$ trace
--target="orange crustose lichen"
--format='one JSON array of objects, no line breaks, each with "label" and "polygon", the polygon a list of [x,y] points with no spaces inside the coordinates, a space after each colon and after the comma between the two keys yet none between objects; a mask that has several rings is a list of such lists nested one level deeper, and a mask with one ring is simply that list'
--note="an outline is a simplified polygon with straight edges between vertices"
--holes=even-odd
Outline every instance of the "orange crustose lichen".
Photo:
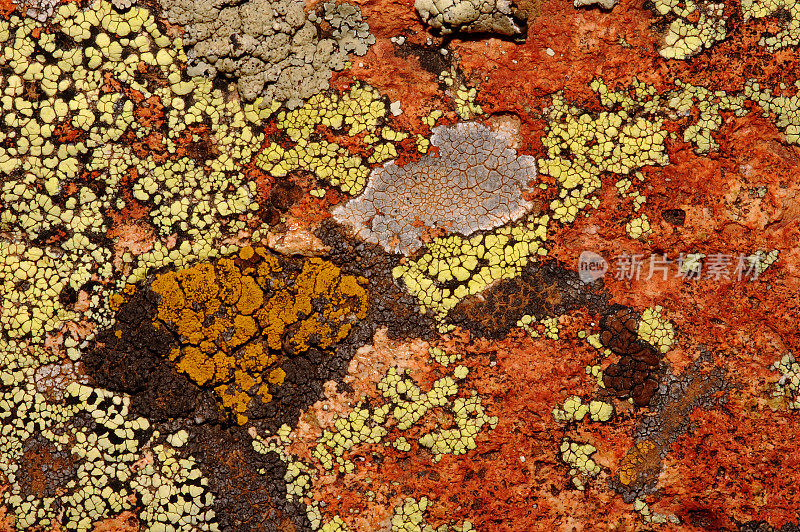
[{"label": "orange crustose lichen", "polygon": [[366,279],[345,275],[333,263],[317,258],[295,261],[280,258],[265,249],[246,247],[235,257],[222,258],[212,263],[200,263],[184,269],[161,274],[152,282],[151,289],[160,296],[156,320],[179,334],[180,344],[168,354],[178,369],[201,386],[213,386],[223,406],[234,414],[239,424],[247,421],[248,404],[256,400],[267,402],[271,401],[270,387],[281,386],[286,375],[280,364],[285,357],[304,352],[312,346],[324,351],[332,348],[347,336],[354,320],[365,318],[367,309]]}]

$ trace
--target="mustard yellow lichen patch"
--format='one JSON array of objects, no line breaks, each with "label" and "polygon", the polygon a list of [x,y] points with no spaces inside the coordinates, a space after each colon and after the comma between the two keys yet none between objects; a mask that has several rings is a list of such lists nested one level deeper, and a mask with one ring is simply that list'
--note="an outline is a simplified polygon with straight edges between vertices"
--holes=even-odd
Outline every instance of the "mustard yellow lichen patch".
[{"label": "mustard yellow lichen patch", "polygon": [[234,414],[238,422],[246,423],[248,407],[255,400],[266,402],[273,400],[269,389],[283,384],[287,374],[280,365],[285,356],[304,352],[313,347],[327,351],[347,336],[354,320],[365,318],[367,309],[366,279],[342,274],[340,267],[318,258],[312,258],[290,268],[284,268],[284,261],[263,248],[244,248],[237,258],[228,257],[161,274],[152,281],[151,288],[159,297],[156,321],[176,332],[181,345],[168,355],[178,369],[200,385],[212,385],[223,407]]},{"label": "mustard yellow lichen patch", "polygon": [[620,463],[619,474],[619,479],[622,484],[626,486],[632,485],[637,479],[640,473],[648,469],[652,469],[653,461],[657,462],[660,468],[660,461],[657,457],[658,453],[657,447],[655,443],[649,440],[644,440],[639,442],[627,452]]}]

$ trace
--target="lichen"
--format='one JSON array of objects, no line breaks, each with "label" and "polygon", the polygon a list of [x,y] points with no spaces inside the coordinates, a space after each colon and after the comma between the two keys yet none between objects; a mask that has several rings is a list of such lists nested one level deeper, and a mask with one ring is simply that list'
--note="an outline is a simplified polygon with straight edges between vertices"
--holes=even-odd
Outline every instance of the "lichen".
[{"label": "lichen", "polygon": [[333,213],[338,222],[348,224],[359,237],[382,246],[389,252],[409,254],[421,248],[431,231],[439,230],[468,236],[478,231],[492,229],[522,216],[531,206],[522,194],[536,175],[533,157],[519,156],[509,146],[510,138],[507,132],[496,132],[481,124],[462,122],[450,127],[442,126],[434,128],[431,143],[437,150],[424,156],[420,160],[401,167],[392,161],[371,173],[368,186],[362,195],[335,209]]},{"label": "lichen", "polygon": [[547,253],[543,245],[547,235],[548,216],[530,219],[515,226],[506,226],[486,235],[478,234],[468,238],[457,235],[446,237],[437,237],[427,246],[425,253],[415,260],[410,260],[395,267],[392,273],[396,279],[402,279],[407,291],[416,297],[424,308],[433,312],[434,317],[444,324],[448,312],[467,296],[481,292],[495,282],[504,279],[512,279],[521,273],[526,264]]},{"label": "lichen", "polygon": [[286,374],[280,363],[286,358],[313,348],[328,352],[349,334],[354,320],[366,318],[367,296],[364,286],[365,279],[341,274],[341,270],[330,262],[315,258],[305,259],[299,272],[263,248],[243,248],[237,258],[227,257],[212,263],[199,263],[187,268],[158,275],[150,287],[160,297],[157,319],[178,335],[181,344],[168,355],[179,371],[185,373],[200,386],[213,387],[223,407],[231,411],[240,425],[249,419],[247,413],[252,401],[267,403],[273,399],[270,390],[283,384]]},{"label": "lichen", "polygon": [[725,7],[724,2],[715,3],[710,1],[678,0],[657,0],[654,5],[655,11],[660,15],[671,21],[664,37],[664,46],[658,51],[663,58],[684,60],[697,54],[725,38],[727,34],[726,27],[727,17],[723,15]]},{"label": "lichen", "polygon": [[414,6],[424,22],[430,26],[439,30],[444,35],[455,33],[494,33],[506,36],[525,36],[525,22],[518,17],[511,0],[415,0]]},{"label": "lichen", "polygon": [[[347,54],[353,52],[362,56],[375,39],[362,17],[359,7],[348,3],[325,2],[319,10],[306,15],[303,3],[296,0],[249,0],[241,3],[181,0],[161,0],[166,18],[171,22],[185,27],[184,41],[191,75],[204,75],[210,78],[220,75],[236,79],[239,92],[244,99],[251,101],[260,96],[269,101],[281,101],[293,108],[320,91],[327,89],[332,73],[347,67]],[[330,37],[322,37],[320,27],[323,22],[333,28]]]},{"label": "lichen", "polygon": [[[367,164],[382,162],[398,155],[394,144],[406,139],[409,134],[396,131],[385,125],[388,114],[388,105],[373,87],[357,84],[342,94],[331,92],[319,92],[298,109],[278,112],[276,126],[286,137],[286,142],[270,142],[259,154],[256,160],[257,165],[274,176],[281,177],[298,170],[311,171],[320,179],[352,195],[360,194],[366,185],[369,169]],[[347,147],[329,139],[323,132],[341,131],[347,137],[354,137],[365,133],[364,148],[368,154],[366,162],[360,155],[352,154]]]},{"label": "lichen", "polygon": [[800,4],[795,0],[743,0],[741,6],[743,18],[745,22],[751,19],[759,19],[767,17],[773,17],[778,18],[780,29],[777,33],[766,33],[762,35],[758,44],[772,53],[787,47],[797,46],[800,42]]},{"label": "lichen", "polygon": [[785,400],[789,409],[795,410],[800,409],[800,366],[792,354],[786,354],[777,362],[771,366],[771,369],[780,373],[779,379],[773,383],[773,397]]},{"label": "lichen", "polygon": [[[540,172],[553,177],[558,181],[560,190],[558,198],[552,201],[550,206],[555,220],[570,224],[578,215],[579,211],[589,205],[599,207],[599,199],[591,196],[601,187],[600,174],[606,172],[626,175],[643,166],[655,164],[665,165],[669,161],[664,143],[668,133],[663,128],[664,119],[659,117],[648,118],[644,113],[631,113],[625,110],[613,111],[603,111],[595,115],[568,106],[560,93],[556,94],[547,115],[549,130],[542,142],[547,150],[547,157],[538,160]],[[601,94],[605,93],[603,81],[597,79],[592,85],[593,90]]]},{"label": "lichen", "polygon": [[[36,368],[58,359],[41,348],[22,342],[2,340],[0,344],[0,419],[4,428],[0,437],[0,471],[10,485],[0,496],[0,500],[16,517],[16,529],[22,531],[34,526],[64,526],[68,530],[88,532],[98,520],[139,506],[142,525],[151,530],[158,529],[159,523],[170,522],[176,531],[202,530],[215,532],[213,498],[195,461],[177,450],[180,438],[169,438],[173,444],[164,443],[165,438],[151,430],[147,419],[129,415],[129,398],[73,381],[63,390],[63,401],[50,401],[36,388]],[[36,466],[47,471],[46,483],[53,486],[42,491],[32,491],[28,461],[36,459],[28,451],[32,445],[47,449],[51,456],[63,456],[62,460]],[[152,465],[142,468],[137,465],[148,452],[148,444],[155,453]]]}]

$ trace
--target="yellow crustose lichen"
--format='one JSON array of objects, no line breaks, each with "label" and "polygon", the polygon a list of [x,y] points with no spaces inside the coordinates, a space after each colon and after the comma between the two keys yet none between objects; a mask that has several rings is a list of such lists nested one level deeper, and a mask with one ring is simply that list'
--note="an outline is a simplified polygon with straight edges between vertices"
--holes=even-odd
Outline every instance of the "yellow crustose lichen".
[{"label": "yellow crustose lichen", "polygon": [[464,298],[482,291],[495,281],[512,278],[520,274],[527,262],[547,253],[543,245],[546,238],[548,216],[530,219],[516,226],[506,226],[486,235],[480,234],[468,238],[457,235],[434,239],[420,258],[402,263],[393,270],[394,277],[402,279],[407,290],[418,299],[423,308],[433,312],[435,317],[442,322],[449,311]]},{"label": "yellow crustose lichen", "polygon": [[[43,348],[21,341],[0,340],[0,423],[4,427],[0,436],[0,474],[10,485],[0,495],[0,501],[16,518],[15,528],[21,531],[36,526],[55,527],[56,523],[65,525],[65,529],[87,532],[100,520],[138,507],[142,526],[149,530],[158,530],[161,523],[169,521],[175,531],[203,530],[211,532],[219,529],[213,522],[213,497],[194,460],[180,455],[176,448],[182,445],[181,435],[168,435],[169,446],[161,444],[154,447],[155,463],[141,470],[133,465],[143,457],[140,451],[146,437],[152,441],[159,441],[159,434],[146,435],[150,425],[146,418],[135,418],[128,413],[130,398],[71,381],[62,391],[64,401],[50,401],[39,389],[39,368],[45,364],[56,365],[61,363],[58,357]],[[31,442],[47,446],[53,453],[68,454],[76,470],[51,496],[40,496],[25,490],[20,479],[25,474],[26,448]],[[80,416],[87,416],[102,429],[93,431]],[[168,473],[163,475],[157,471],[163,466]],[[59,471],[55,469],[50,472],[57,478]]]},{"label": "yellow crustose lichen", "polygon": [[661,15],[673,18],[664,38],[664,45],[659,52],[661,56],[670,59],[687,59],[712,46],[726,37],[726,21],[727,17],[723,16],[725,6],[724,2],[715,3],[701,0],[655,0],[655,9]]},{"label": "yellow crustose lichen", "polygon": [[199,385],[212,385],[224,407],[233,413],[240,424],[247,421],[248,404],[255,400],[271,402],[270,388],[283,384],[286,373],[280,366],[283,351],[290,355],[307,351],[312,345],[323,350],[330,350],[349,333],[353,320],[366,318],[367,296],[363,279],[341,274],[341,270],[330,262],[315,258],[304,260],[299,274],[286,271],[278,257],[265,249],[245,247],[240,252],[238,258],[242,263],[231,257],[223,258],[213,263],[200,263],[184,269],[159,275],[150,286],[160,297],[157,319],[177,331],[181,344],[168,357],[176,362],[176,367]]},{"label": "yellow crustose lichen", "polygon": [[[240,165],[249,160],[264,138],[254,127],[276,109],[258,102],[242,106],[237,100],[227,100],[207,79],[186,77],[181,43],[162,34],[151,11],[138,5],[121,14],[106,1],[96,1],[83,11],[74,3],[61,4],[47,29],[42,30],[35,21],[12,15],[9,21],[0,20],[0,42],[5,43],[0,58],[0,93],[5,131],[0,134],[0,177],[4,208],[0,216],[0,229],[17,242],[0,241],[0,278],[5,289],[0,319],[7,328],[38,339],[66,320],[87,317],[102,326],[108,324],[104,309],[103,285],[139,281],[152,269],[172,264],[180,265],[217,255],[223,236],[246,229],[246,220],[256,208],[254,186],[241,174]],[[159,236],[152,248],[137,256],[123,249],[115,262],[115,251],[104,237],[110,228],[107,215],[128,207],[122,185],[132,179],[135,200],[147,207],[146,223],[154,225]],[[62,290],[78,291],[90,281],[102,281],[90,290],[91,309],[80,314],[58,299]],[[207,126],[208,153],[191,158],[181,141],[201,142],[193,126]],[[144,120],[140,101],[148,101],[148,112],[161,108],[164,116]],[[148,153],[135,145],[141,139],[147,139]],[[49,60],[37,48],[52,56]]]},{"label": "yellow crustose lichen", "polygon": [[[641,166],[668,163],[664,142],[667,136],[661,117],[652,119],[630,114],[624,109],[616,112],[604,111],[595,115],[567,106],[561,94],[555,94],[548,115],[549,132],[543,140],[548,156],[538,160],[540,173],[555,177],[560,187],[559,197],[550,203],[554,219],[567,223],[574,221],[580,210],[589,205],[598,208],[600,199],[590,196],[601,187],[600,176],[604,171],[627,175]],[[602,95],[608,90],[602,82],[595,81],[591,87]]]},{"label": "yellow crustose lichen", "polygon": [[752,18],[757,19],[772,16],[782,19],[780,23],[781,30],[774,34],[764,34],[759,41],[759,44],[771,52],[800,44],[800,3],[796,0],[743,0],[741,6],[743,18],[745,22]]},{"label": "yellow crustose lichen", "polygon": [[[349,194],[358,195],[366,186],[369,169],[366,163],[376,163],[397,157],[396,144],[409,136],[383,125],[388,115],[388,107],[377,91],[369,86],[357,85],[340,96],[332,92],[320,92],[298,109],[278,112],[276,126],[291,140],[292,146],[287,148],[276,142],[270,142],[257,157],[257,165],[277,178],[301,169],[311,171],[319,178]],[[361,156],[352,154],[346,148],[315,134],[320,127],[333,131],[342,130],[351,137],[363,134],[363,141],[371,153],[365,162]]]}]

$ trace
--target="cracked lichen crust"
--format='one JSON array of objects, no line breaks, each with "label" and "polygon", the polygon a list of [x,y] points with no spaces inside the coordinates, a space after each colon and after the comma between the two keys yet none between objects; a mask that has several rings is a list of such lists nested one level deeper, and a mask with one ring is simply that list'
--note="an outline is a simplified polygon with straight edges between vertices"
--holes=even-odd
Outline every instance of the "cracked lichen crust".
[{"label": "cracked lichen crust", "polygon": [[351,226],[359,237],[380,245],[389,252],[409,254],[422,247],[431,230],[468,235],[500,226],[525,214],[532,205],[523,197],[523,190],[536,176],[534,157],[520,156],[510,147],[510,135],[505,132],[497,132],[479,123],[464,122],[451,126],[434,127],[430,143],[437,149],[415,162],[400,167],[392,161],[375,170],[364,193],[333,211],[337,221]]},{"label": "cracked lichen crust", "polygon": [[[266,99],[284,102],[292,109],[316,93],[327,88],[332,72],[346,69],[348,53],[364,54],[374,39],[358,7],[331,1],[323,4],[320,13],[305,14],[303,1],[294,0],[253,0],[245,2],[224,1],[162,0],[166,18],[171,22],[185,27],[184,42],[189,60],[189,75],[224,76],[237,78],[239,92],[244,99],[251,100],[262,94]],[[331,38],[321,38],[318,26],[323,21],[331,27]]]},{"label": "cracked lichen crust", "polygon": [[712,47],[716,43],[723,40],[727,36],[726,25],[727,18],[724,14],[725,4],[702,1],[696,2],[692,0],[656,0],[654,4],[655,10],[658,14],[671,21],[664,37],[664,44],[659,53],[663,58],[684,60]]},{"label": "cracked lichen crust", "polygon": [[88,532],[98,520],[136,508],[143,530],[168,530],[159,526],[170,522],[170,531],[219,531],[214,518],[214,498],[196,461],[181,450],[185,431],[163,436],[154,431],[146,418],[133,416],[129,411],[130,398],[72,381],[61,390],[62,400],[50,400],[38,390],[37,368],[45,364],[59,364],[58,357],[26,342],[0,338],[0,453],[0,475],[9,486],[0,494],[0,502],[16,519],[14,530],[48,529]]},{"label": "cracked lichen crust", "polygon": [[415,8],[424,22],[434,28],[440,30],[443,35],[454,33],[494,33],[509,36],[525,35],[525,26],[514,17],[514,9],[510,0],[415,0]]}]

